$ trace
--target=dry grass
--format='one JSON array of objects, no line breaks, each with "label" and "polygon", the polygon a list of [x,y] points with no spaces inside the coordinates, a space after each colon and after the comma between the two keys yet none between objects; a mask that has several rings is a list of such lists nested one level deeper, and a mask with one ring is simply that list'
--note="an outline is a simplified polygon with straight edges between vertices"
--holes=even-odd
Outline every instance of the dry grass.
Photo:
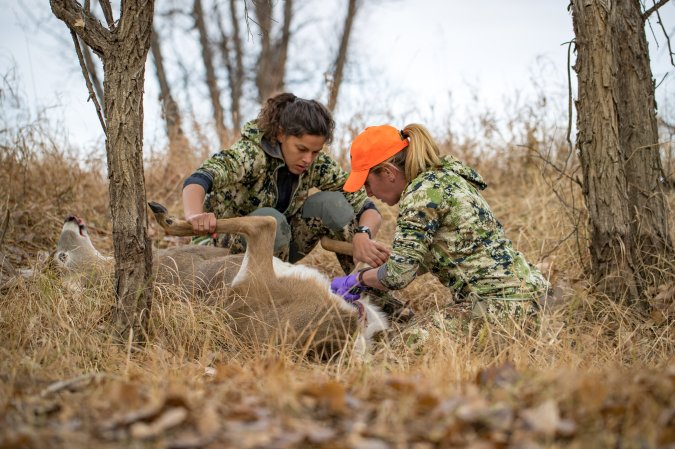
[{"label": "dry grass", "polygon": [[[671,447],[675,444],[675,339],[672,313],[653,307],[651,316],[614,300],[591,294],[587,280],[584,236],[576,223],[584,214],[561,204],[559,198],[582,205],[579,196],[525,151],[504,151],[497,160],[476,156],[470,144],[447,141],[443,148],[473,162],[492,187],[485,193],[517,247],[533,262],[544,262],[551,277],[566,288],[567,303],[546,316],[535,331],[526,331],[516,322],[504,327],[480,326],[447,314],[452,295],[427,274],[396,295],[411,302],[418,315],[412,326],[396,326],[376,343],[373,354],[364,364],[351,359],[329,364],[312,363],[268,345],[246,347],[222,324],[227,310],[223,304],[203,304],[168,288],[156,289],[150,320],[149,344],[139,352],[111,338],[110,312],[114,304],[112,280],[101,276],[85,291],[69,290],[50,268],[40,269],[32,279],[20,280],[3,291],[0,308],[0,447],[139,447],[298,447],[355,448],[416,447],[526,448]],[[70,212],[85,217],[93,228],[93,242],[106,253],[111,249],[106,187],[99,163],[78,161],[34,129],[28,128],[2,148],[0,176],[2,211],[11,217],[1,248],[16,265],[35,265],[38,252],[52,250],[64,216]],[[163,184],[162,179],[180,180],[192,167],[166,168],[153,159],[147,163],[148,197],[165,202],[177,213],[179,181]],[[303,261],[333,276],[340,269],[333,255],[317,250]],[[381,238],[386,241],[393,231],[396,210],[380,205],[386,219]]]}]

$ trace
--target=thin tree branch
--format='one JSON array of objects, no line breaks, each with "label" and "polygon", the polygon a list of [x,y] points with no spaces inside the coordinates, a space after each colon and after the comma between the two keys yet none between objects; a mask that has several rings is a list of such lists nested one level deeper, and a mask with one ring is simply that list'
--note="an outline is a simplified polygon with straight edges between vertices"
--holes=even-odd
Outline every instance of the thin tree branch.
[{"label": "thin tree branch", "polygon": [[657,11],[663,6],[671,0],[659,0],[659,1],[655,3],[652,7],[646,10],[642,15],[643,20],[647,20],[651,14]]},{"label": "thin tree branch", "polygon": [[109,0],[99,0],[102,10],[108,26],[111,31],[115,31],[115,26],[113,14],[111,5]]},{"label": "thin tree branch", "polygon": [[104,134],[107,134],[107,131],[105,122],[100,105],[98,101],[91,82],[87,68],[85,64],[83,53],[79,43],[78,36],[75,31],[71,29],[71,34],[75,47],[75,48],[81,68],[89,93],[89,97],[93,102],[95,106],[97,114],[103,130]]},{"label": "thin tree branch", "polygon": [[250,40],[251,38],[252,40],[253,36],[251,29],[250,24],[251,21],[257,24],[251,17],[248,10],[248,1],[246,0],[244,2],[244,16],[246,24],[247,30],[247,35],[248,33]]},{"label": "thin tree branch", "polygon": [[525,148],[534,154],[536,158],[541,160],[544,164],[549,166],[555,171],[559,173],[559,177],[555,180],[557,181],[561,179],[560,178],[564,177],[570,181],[582,187],[582,185],[580,181],[565,172],[566,166],[564,170],[560,168],[554,163],[549,159],[550,151],[548,156],[544,156],[535,149],[527,145],[517,145],[515,146]]},{"label": "thin tree branch", "polygon": [[663,31],[666,41],[668,49],[671,65],[675,67],[675,62],[673,58],[673,51],[671,45],[670,38],[666,30],[660,15],[660,12],[656,11],[657,17],[657,22],[660,26],[662,31]]},{"label": "thin tree branch", "polygon": [[561,172],[561,176],[567,168],[568,163],[574,149],[571,139],[571,135],[573,111],[572,83],[571,70],[571,52],[572,46],[575,41],[573,40],[568,43],[567,73],[568,79],[568,124],[566,136],[569,151],[565,161],[563,169]]},{"label": "thin tree branch", "polygon": [[92,56],[92,53],[86,45],[82,50],[87,69],[92,81],[93,86],[97,95],[99,102],[103,103],[104,92],[102,84],[100,79],[98,75],[97,67]]}]

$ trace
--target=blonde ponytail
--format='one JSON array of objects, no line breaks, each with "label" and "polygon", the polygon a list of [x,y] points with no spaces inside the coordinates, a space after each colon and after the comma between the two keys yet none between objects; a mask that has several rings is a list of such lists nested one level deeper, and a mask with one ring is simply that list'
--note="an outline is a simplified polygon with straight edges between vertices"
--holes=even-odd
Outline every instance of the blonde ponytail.
[{"label": "blonde ponytail", "polygon": [[421,173],[430,169],[441,165],[440,152],[438,146],[429,132],[423,125],[417,124],[409,124],[402,131],[403,136],[409,138],[410,142],[405,160],[405,174],[408,181],[414,179]]},{"label": "blonde ponytail", "polygon": [[423,172],[441,165],[440,152],[438,146],[429,132],[423,125],[417,124],[409,124],[400,132],[401,138],[405,138],[409,139],[409,145],[387,160],[370,169],[376,173],[380,171],[388,164],[392,164],[405,174],[406,181],[410,182]]}]

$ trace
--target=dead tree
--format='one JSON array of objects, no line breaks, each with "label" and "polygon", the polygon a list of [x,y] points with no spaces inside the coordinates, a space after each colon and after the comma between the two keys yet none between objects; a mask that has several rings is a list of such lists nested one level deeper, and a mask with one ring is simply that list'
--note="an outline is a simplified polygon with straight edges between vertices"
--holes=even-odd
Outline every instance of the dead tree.
[{"label": "dead tree", "polygon": [[336,105],[340,87],[343,77],[344,68],[346,64],[349,42],[355,16],[357,12],[357,0],[349,0],[347,11],[345,18],[341,40],[338,52],[335,60],[332,74],[330,75],[329,86],[329,90],[328,109],[333,112]]},{"label": "dead tree", "polygon": [[176,167],[189,148],[189,142],[182,128],[182,121],[180,111],[176,102],[173,97],[164,67],[164,64],[157,32],[153,27],[151,42],[151,50],[155,64],[156,74],[160,90],[160,95],[159,99],[162,106],[162,113],[166,126],[166,131],[169,144],[167,167]]},{"label": "dead tree", "polygon": [[668,225],[669,214],[665,197],[657,129],[655,91],[645,33],[645,22],[649,14],[643,12],[638,0],[608,2],[600,0],[572,0],[571,5],[577,54],[575,69],[578,76],[577,125],[577,143],[583,174],[583,190],[590,220],[590,247],[593,277],[600,289],[614,298],[626,298],[637,301],[648,287],[672,281],[675,255]]},{"label": "dead tree", "polygon": [[284,0],[284,7],[282,29],[276,38],[272,37],[273,9],[273,4],[271,0],[259,0],[254,2],[256,19],[257,23],[260,27],[260,41],[261,47],[257,62],[256,83],[260,103],[265,101],[269,97],[284,90],[285,82],[285,69],[290,38],[291,34],[290,26],[293,15],[293,0]]},{"label": "dead tree", "polygon": [[218,139],[221,148],[225,148],[228,140],[226,127],[224,121],[224,112],[220,98],[220,91],[215,73],[213,53],[211,48],[206,26],[201,0],[195,0],[193,7],[193,15],[195,22],[195,26],[198,30],[200,43],[202,52],[202,59],[204,63],[206,77],[206,81],[209,92],[212,105],[214,122]]},{"label": "dead tree", "polygon": [[[74,0],[50,0],[51,12],[67,25],[73,35],[80,62],[84,68],[82,53],[76,35],[102,59],[104,78],[104,100],[103,117],[96,101],[97,108],[106,136],[106,149],[115,261],[116,305],[114,316],[115,326],[119,336],[138,342],[143,341],[147,332],[147,322],[151,304],[152,245],[148,237],[143,166],[143,97],[145,74],[145,64],[150,43],[154,6],[154,0],[127,0],[121,3],[119,20],[114,20],[111,6],[108,0],[100,0],[107,25],[102,24],[91,12],[89,0],[82,5]],[[92,86],[87,76],[87,85]]]}]

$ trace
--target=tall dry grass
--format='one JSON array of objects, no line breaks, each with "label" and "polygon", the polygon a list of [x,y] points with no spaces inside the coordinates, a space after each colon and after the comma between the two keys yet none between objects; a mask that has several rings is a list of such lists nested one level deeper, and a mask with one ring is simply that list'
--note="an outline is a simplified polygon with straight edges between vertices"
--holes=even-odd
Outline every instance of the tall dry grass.
[{"label": "tall dry grass", "polygon": [[[675,339],[672,313],[654,307],[649,314],[618,301],[594,294],[589,284],[585,217],[578,188],[542,159],[542,155],[560,165],[568,146],[530,116],[514,116],[512,136],[487,141],[495,125],[484,116],[482,139],[438,135],[442,149],[472,164],[491,186],[485,195],[516,246],[534,263],[541,263],[554,282],[564,287],[565,303],[543,317],[534,331],[519,323],[482,326],[452,315],[452,295],[428,274],[395,295],[411,304],[418,316],[411,326],[396,325],[379,340],[365,363],[351,358],[328,364],[311,363],[270,345],[244,346],[224,323],[226,305],[206,304],[169,289],[155,289],[147,346],[139,350],[111,338],[110,312],[114,305],[112,278],[100,275],[86,289],[73,289],[50,268],[36,263],[38,252],[53,250],[65,214],[84,216],[92,228],[94,244],[109,254],[111,245],[105,176],[100,159],[81,160],[36,123],[4,134],[0,156],[0,197],[8,199],[0,207],[10,217],[1,248],[16,266],[35,266],[35,276],[17,280],[2,291],[0,315],[0,447],[577,447],[674,447]],[[160,154],[147,162],[147,195],[179,210],[180,180],[195,167],[165,167]],[[332,275],[340,273],[334,255],[318,250],[302,261]],[[379,204],[385,219],[381,239],[386,242],[393,232],[396,209]]]}]

